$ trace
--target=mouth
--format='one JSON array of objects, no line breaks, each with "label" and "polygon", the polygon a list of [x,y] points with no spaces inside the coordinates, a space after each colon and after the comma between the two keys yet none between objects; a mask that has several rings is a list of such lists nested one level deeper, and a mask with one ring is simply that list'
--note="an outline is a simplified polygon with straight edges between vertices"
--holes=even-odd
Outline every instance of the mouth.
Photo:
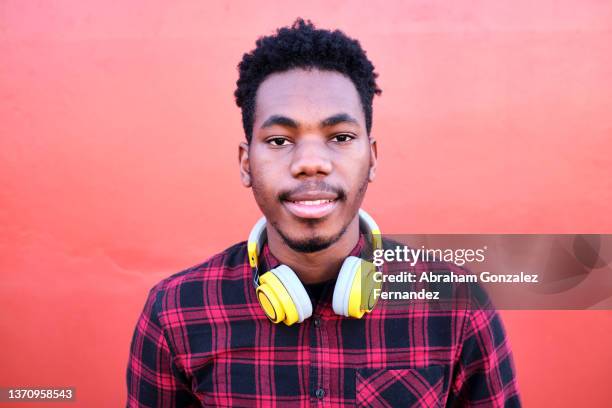
[{"label": "mouth", "polygon": [[339,201],[337,197],[329,198],[323,198],[315,197],[309,198],[293,197],[287,200],[283,200],[283,204],[288,211],[298,218],[311,219],[317,219],[322,218],[330,214],[337,206]]}]

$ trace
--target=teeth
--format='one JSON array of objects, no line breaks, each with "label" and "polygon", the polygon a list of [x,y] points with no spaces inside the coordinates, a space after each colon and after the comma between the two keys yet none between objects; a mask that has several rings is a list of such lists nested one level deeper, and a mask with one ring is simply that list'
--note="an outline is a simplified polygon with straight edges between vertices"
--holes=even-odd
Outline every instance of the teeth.
[{"label": "teeth", "polygon": [[299,204],[303,205],[314,206],[332,202],[334,200],[330,200],[328,199],[326,200],[320,200],[300,201],[295,201],[293,202]]}]

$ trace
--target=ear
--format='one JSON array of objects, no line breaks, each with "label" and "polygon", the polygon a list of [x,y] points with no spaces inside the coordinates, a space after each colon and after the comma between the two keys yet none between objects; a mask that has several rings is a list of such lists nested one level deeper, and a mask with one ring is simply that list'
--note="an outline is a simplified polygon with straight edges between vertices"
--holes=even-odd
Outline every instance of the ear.
[{"label": "ear", "polygon": [[377,147],[376,140],[370,136],[369,140],[370,144],[370,159],[369,178],[369,182],[370,182],[374,181],[376,173],[377,163]]},{"label": "ear", "polygon": [[249,143],[242,142],[239,146],[238,155],[240,174],[241,181],[243,185],[248,188],[252,186],[251,178],[249,156]]}]

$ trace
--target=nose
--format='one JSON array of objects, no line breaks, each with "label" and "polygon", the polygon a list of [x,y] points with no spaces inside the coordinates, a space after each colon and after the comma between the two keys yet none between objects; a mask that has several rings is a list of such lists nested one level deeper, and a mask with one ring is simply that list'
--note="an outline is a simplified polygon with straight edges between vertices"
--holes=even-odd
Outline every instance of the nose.
[{"label": "nose", "polygon": [[304,140],[297,143],[293,150],[293,155],[290,169],[293,177],[299,178],[303,176],[310,177],[320,175],[327,175],[331,173],[332,169],[332,161],[325,141],[319,140]]}]

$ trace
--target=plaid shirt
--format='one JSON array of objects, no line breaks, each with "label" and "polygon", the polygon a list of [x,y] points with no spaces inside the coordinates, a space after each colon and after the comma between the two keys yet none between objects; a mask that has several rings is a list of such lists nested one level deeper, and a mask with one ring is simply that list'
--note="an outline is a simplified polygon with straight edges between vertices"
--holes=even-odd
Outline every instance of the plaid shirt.
[{"label": "plaid shirt", "polygon": [[[134,331],[127,372],[128,407],[192,407],[207,406],[240,407],[260,406],[303,407],[309,406],[434,407],[448,406],[519,407],[520,403],[511,352],[499,315],[492,307],[439,310],[416,302],[400,307],[386,307],[381,299],[373,312],[360,319],[342,317],[334,313],[331,304],[334,281],[324,286],[311,318],[291,326],[271,324],[257,301],[248,260],[246,242],[231,247],[201,264],[167,278],[152,288]],[[279,264],[265,244],[260,262],[269,270]],[[365,246],[363,234],[350,255],[359,255]]]}]

